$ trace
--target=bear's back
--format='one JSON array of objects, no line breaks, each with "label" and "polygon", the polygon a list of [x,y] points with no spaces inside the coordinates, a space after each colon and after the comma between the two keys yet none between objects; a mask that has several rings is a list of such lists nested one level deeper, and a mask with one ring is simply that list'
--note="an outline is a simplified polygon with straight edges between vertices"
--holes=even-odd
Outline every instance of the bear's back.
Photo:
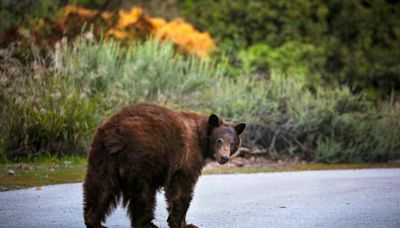
[{"label": "bear's back", "polygon": [[118,113],[109,119],[101,128],[108,132],[108,137],[118,136],[121,141],[130,149],[147,151],[152,150],[157,150],[159,151],[166,147],[171,147],[170,143],[181,145],[182,138],[184,134],[183,123],[178,113],[166,108],[149,104],[138,104],[136,105],[131,105],[124,108]]},{"label": "bear's back", "polygon": [[[142,172],[144,169],[157,171],[166,170],[181,163],[189,146],[196,144],[195,139],[193,134],[196,130],[195,119],[202,117],[195,115],[190,115],[173,111],[167,108],[149,104],[137,104],[127,106],[109,119],[98,129],[92,144],[92,149],[89,153],[89,159],[93,157],[107,159],[111,157],[118,162],[118,166],[131,167],[136,172]],[[93,147],[102,143],[102,148],[99,152]]]}]

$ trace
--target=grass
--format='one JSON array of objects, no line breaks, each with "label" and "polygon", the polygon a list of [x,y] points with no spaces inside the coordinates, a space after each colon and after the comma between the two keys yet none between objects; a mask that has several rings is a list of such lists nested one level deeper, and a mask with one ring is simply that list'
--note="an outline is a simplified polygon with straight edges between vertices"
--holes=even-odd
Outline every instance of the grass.
[{"label": "grass", "polygon": [[[19,163],[6,163],[0,164],[0,191],[24,188],[33,187],[38,187],[44,185],[60,184],[65,183],[79,182],[83,180],[86,168],[86,158],[81,156],[68,156],[61,158],[50,156],[43,156],[41,157],[36,157],[24,160]],[[16,173],[13,175],[9,175],[7,171],[12,170]]]},{"label": "grass", "polygon": [[0,191],[34,187],[39,187],[45,185],[61,184],[66,183],[81,182],[83,179],[85,173],[86,167],[85,165],[75,165],[68,167],[51,168],[47,167],[36,167],[33,169],[12,169],[15,171],[15,175],[8,175],[6,172],[14,166],[6,166],[2,165],[0,168]]},{"label": "grass", "polygon": [[[44,159],[40,162],[38,161],[14,164],[0,164],[0,191],[14,190],[23,188],[38,187],[45,185],[61,184],[66,183],[82,182],[84,178],[86,170],[86,165],[83,158],[79,159],[72,160],[57,159],[59,160]],[[264,173],[277,172],[294,171],[317,170],[355,169],[376,168],[400,168],[400,163],[373,163],[351,164],[332,164],[310,163],[311,164],[287,165],[260,167],[228,167],[224,166],[206,167],[203,171],[203,175],[220,174],[247,173]],[[14,175],[6,174],[9,169],[15,171]]]},{"label": "grass", "polygon": [[3,161],[0,165],[7,166],[16,166],[29,167],[29,165],[33,167],[37,166],[41,167],[45,166],[49,166],[56,167],[64,165],[68,166],[69,165],[84,165],[88,162],[87,161],[85,156],[67,156],[59,157],[53,156],[48,156],[32,157],[28,158],[19,160],[15,162],[9,161]]}]

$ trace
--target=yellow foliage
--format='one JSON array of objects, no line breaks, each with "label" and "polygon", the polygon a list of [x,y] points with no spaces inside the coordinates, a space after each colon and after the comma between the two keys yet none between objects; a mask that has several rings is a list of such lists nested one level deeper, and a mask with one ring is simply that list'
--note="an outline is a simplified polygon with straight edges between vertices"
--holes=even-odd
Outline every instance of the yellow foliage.
[{"label": "yellow foliage", "polygon": [[[66,18],[70,15],[77,15],[84,18],[90,19],[94,17],[98,14],[98,11],[94,10],[87,9],[83,8],[80,8],[74,5],[67,5],[62,11],[62,18]],[[111,19],[111,18],[113,14],[109,12],[104,12],[99,15],[104,19],[107,20]]]},{"label": "yellow foliage", "polygon": [[101,15],[101,17],[105,20],[110,20],[113,16],[114,15],[110,12],[103,12]]},{"label": "yellow foliage", "polygon": [[159,30],[159,29],[167,24],[167,22],[162,18],[150,18],[150,22],[154,28],[155,30]]},{"label": "yellow foliage", "polygon": [[208,51],[215,49],[215,45],[209,33],[201,33],[196,30],[193,26],[182,19],[176,19],[163,26],[156,31],[156,36],[162,40],[170,40],[177,45],[182,48],[187,52],[191,54],[196,54],[200,56],[207,56]]},{"label": "yellow foliage", "polygon": [[67,5],[62,11],[63,18],[64,17],[66,17],[71,14],[76,14],[80,16],[81,17],[91,18],[97,14],[97,11],[88,9],[80,8],[74,5]]},{"label": "yellow foliage", "polygon": [[124,10],[120,10],[119,13],[119,19],[116,27],[119,29],[123,29],[130,25],[131,25],[137,22],[139,18],[143,15],[143,11],[141,8],[137,7],[133,7],[129,12],[125,12]]},{"label": "yellow foliage", "polygon": [[115,29],[110,29],[107,33],[108,36],[112,36],[118,39],[119,40],[123,40],[127,39],[128,35],[126,32]]},{"label": "yellow foliage", "polygon": [[61,17],[57,22],[61,27],[62,31],[66,32],[71,31],[76,32],[78,26],[82,26],[82,23],[93,23],[96,30],[95,34],[101,31],[106,31],[105,38],[113,37],[116,39],[127,42],[134,40],[141,39],[150,36],[160,40],[169,40],[179,47],[178,49],[190,54],[193,54],[204,57],[215,48],[215,44],[209,33],[203,33],[198,31],[189,23],[181,19],[176,19],[168,22],[162,18],[153,18],[149,16],[139,7],[133,7],[128,11],[120,10],[117,15],[110,12],[104,12],[98,15],[98,11],[81,8],[74,6],[66,6],[62,12]]}]

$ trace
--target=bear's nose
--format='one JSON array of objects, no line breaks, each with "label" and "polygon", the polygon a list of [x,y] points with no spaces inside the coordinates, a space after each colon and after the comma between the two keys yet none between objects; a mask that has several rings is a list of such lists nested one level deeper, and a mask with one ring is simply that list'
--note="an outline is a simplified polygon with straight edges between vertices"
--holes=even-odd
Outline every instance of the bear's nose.
[{"label": "bear's nose", "polygon": [[227,163],[229,159],[229,158],[230,157],[224,156],[220,158],[220,163],[223,164]]}]

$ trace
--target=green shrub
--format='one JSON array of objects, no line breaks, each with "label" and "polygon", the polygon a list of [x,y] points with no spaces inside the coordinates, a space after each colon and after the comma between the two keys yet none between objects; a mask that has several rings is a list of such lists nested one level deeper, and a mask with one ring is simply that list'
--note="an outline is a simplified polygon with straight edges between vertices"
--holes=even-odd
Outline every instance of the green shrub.
[{"label": "green shrub", "polygon": [[[264,74],[279,70],[304,71],[312,86],[319,77],[329,85],[336,84],[347,85],[356,93],[362,93],[371,99],[388,98],[400,90],[400,42],[398,42],[400,36],[398,23],[400,12],[399,1],[340,1],[336,0],[324,1],[297,1],[245,0],[195,1],[191,0],[173,1],[138,0],[128,1],[84,0],[67,0],[59,1],[41,0],[19,1],[3,0],[0,12],[0,32],[11,29],[0,36],[0,45],[5,46],[14,39],[18,29],[20,34],[31,41],[36,35],[28,33],[27,28],[37,27],[39,17],[45,21],[54,19],[54,12],[66,4],[75,4],[96,9],[118,10],[133,4],[143,6],[152,15],[171,19],[179,15],[190,21],[199,29],[209,32],[218,43],[219,50],[230,55],[232,68],[228,69],[230,74],[240,75],[242,70],[239,62],[249,59],[250,67]],[[46,26],[42,28],[46,37],[53,37],[55,32]],[[258,55],[258,48],[266,58],[250,59]],[[297,56],[296,50],[300,50],[301,55]]]},{"label": "green shrub", "polygon": [[[38,60],[34,62],[29,66],[22,66],[17,60],[12,58],[6,50],[1,50],[2,56],[5,60],[1,66],[2,71],[1,78],[2,80],[0,97],[1,99],[1,111],[2,117],[0,121],[2,128],[0,132],[2,157],[13,158],[32,156],[56,154],[63,155],[82,154],[85,150],[88,140],[88,136],[98,124],[97,107],[97,99],[89,98],[85,92],[76,87],[71,86],[69,78],[62,77],[55,72],[53,68],[47,68]],[[12,69],[18,69],[16,72]]]},{"label": "green shrub", "polygon": [[261,72],[265,73],[271,70],[277,71],[283,74],[290,75],[308,75],[311,73],[309,68],[303,64],[303,59],[307,53],[311,53],[315,51],[313,46],[308,44],[303,44],[295,42],[287,42],[280,47],[275,49],[266,44],[255,44],[244,50],[240,51],[239,56],[240,61],[243,63],[243,69],[245,73],[250,74]]},{"label": "green shrub", "polygon": [[[304,56],[301,63],[294,61],[290,58],[283,58],[283,62],[289,61],[290,67],[307,67],[314,74],[321,75],[322,79],[329,83],[339,83],[343,85],[350,85],[353,92],[363,92],[371,98],[387,98],[393,90],[400,91],[400,65],[398,60],[400,56],[399,28],[400,12],[399,2],[393,1],[365,1],[361,0],[349,1],[332,0],[328,1],[299,1],[283,0],[279,1],[263,0],[236,0],[204,1],[182,0],[177,3],[182,15],[198,27],[209,32],[219,42],[218,46],[223,50],[230,50],[233,56],[237,56],[238,52],[258,44],[265,44],[272,49],[268,51],[275,54],[285,49],[287,44],[293,42],[310,45],[323,52],[314,52],[306,51],[311,57]],[[265,65],[267,72],[275,69],[269,65]]]},{"label": "green shrub", "polygon": [[17,160],[26,157],[83,154],[97,126],[108,117],[128,103],[149,102],[177,109],[182,109],[206,113],[216,113],[232,121],[246,121],[249,125],[244,136],[244,146],[254,150],[266,150],[272,158],[284,156],[298,156],[304,159],[330,163],[341,162],[361,162],[384,161],[398,157],[400,153],[400,125],[398,121],[400,113],[399,104],[382,103],[378,107],[360,95],[353,95],[348,87],[324,87],[317,81],[310,90],[307,75],[289,75],[272,71],[268,77],[252,77],[253,71],[228,78],[226,65],[212,60],[202,60],[175,54],[172,44],[162,44],[151,41],[130,44],[123,46],[113,41],[97,43],[87,38],[81,38],[69,44],[58,45],[50,55],[49,60],[36,58],[30,65],[23,64],[14,57],[12,48],[0,50],[0,101],[1,108],[0,151],[1,159]]},{"label": "green shrub", "polygon": [[327,89],[319,86],[316,91],[311,92],[308,88],[305,80],[301,78],[289,78],[282,75],[273,73],[270,78],[265,84],[247,83],[245,85],[256,89],[253,94],[262,97],[257,104],[252,102],[256,100],[252,96],[250,90],[241,98],[247,100],[247,107],[242,111],[251,110],[252,122],[257,124],[251,126],[246,135],[245,145],[254,149],[266,150],[271,157],[288,156],[299,156],[304,159],[313,160],[319,162],[333,163],[344,162],[381,162],[396,158],[400,155],[400,125],[396,119],[400,118],[400,113],[397,106],[386,104],[381,107],[374,107],[371,103],[361,96],[352,95],[348,88]]},{"label": "green shrub", "polygon": [[149,41],[142,44],[132,44],[127,47],[122,48],[119,44],[112,41],[105,43],[94,43],[94,41],[82,38],[74,42],[72,46],[66,46],[58,45],[51,56],[51,60],[44,63],[42,59],[36,59],[30,66],[25,66],[12,56],[12,50],[2,50],[3,56],[8,61],[2,61],[1,88],[1,99],[2,113],[0,139],[1,154],[3,158],[16,159],[22,157],[42,155],[66,155],[83,153],[94,130],[105,118],[129,103],[150,102],[176,107],[189,107],[195,109],[199,102],[193,97],[199,97],[202,90],[208,86],[215,84],[214,78],[221,77],[219,67],[210,62],[175,55],[172,44],[161,45],[153,41]]},{"label": "green shrub", "polygon": [[155,41],[149,41],[142,43],[134,43],[122,48],[119,43],[113,41],[97,44],[90,40],[81,39],[74,43],[73,48],[57,49],[55,54],[58,59],[55,63],[59,70],[60,74],[64,74],[72,80],[76,86],[89,90],[89,94],[102,94],[105,103],[110,105],[110,113],[128,103],[147,102],[172,105],[179,107],[179,103],[191,103],[191,106],[196,106],[196,100],[191,99],[197,96],[208,86],[213,86],[217,78],[221,77],[222,71],[221,66],[207,60],[201,60],[195,57],[186,57],[176,54],[172,44],[166,43],[161,45]]},{"label": "green shrub", "polygon": [[381,113],[349,113],[337,116],[331,121],[331,130],[325,135],[320,135],[317,141],[317,145],[315,153],[315,161],[320,162],[338,163],[339,162],[356,162],[375,161],[382,162],[394,158],[399,155],[399,132],[400,126],[396,120],[400,117],[398,113],[396,114],[391,111],[386,110]]}]

